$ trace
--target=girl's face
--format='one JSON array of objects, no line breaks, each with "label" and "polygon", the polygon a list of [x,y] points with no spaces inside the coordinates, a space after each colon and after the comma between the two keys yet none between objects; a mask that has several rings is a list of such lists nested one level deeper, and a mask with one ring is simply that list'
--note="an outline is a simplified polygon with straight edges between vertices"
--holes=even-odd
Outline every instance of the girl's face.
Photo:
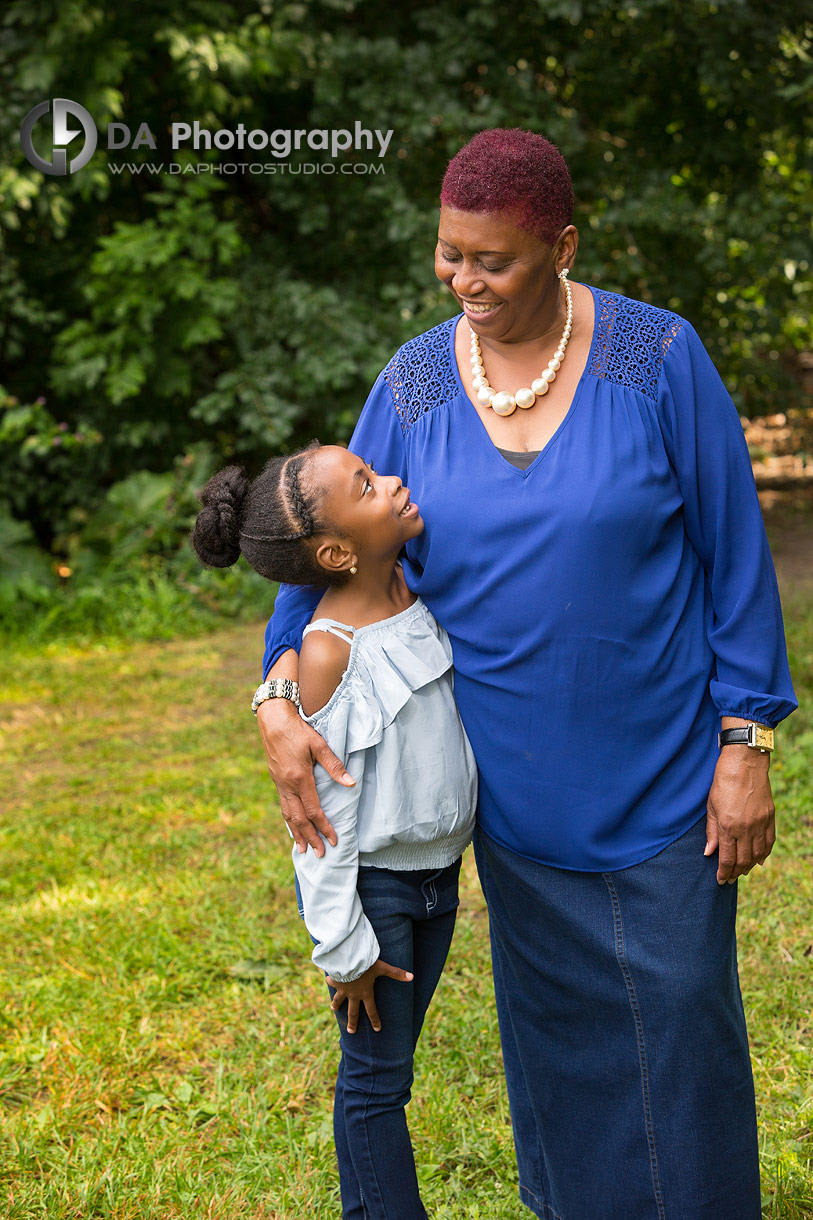
[{"label": "girl's face", "polygon": [[510,216],[501,213],[489,214],[463,211],[443,205],[441,209],[435,260],[436,275],[451,292],[473,329],[484,337],[506,342],[524,341],[535,338],[549,328],[558,306],[560,286],[557,277],[560,266],[569,266],[575,253],[575,229],[570,225],[564,232],[554,248],[514,224]]},{"label": "girl's face", "polygon": [[417,536],[423,531],[424,525],[417,506],[411,502],[408,488],[403,486],[399,477],[379,475],[370,464],[355,454],[339,446],[324,446],[316,452],[308,464],[308,477],[318,486],[324,488],[324,514],[344,537],[345,545],[354,548],[357,556],[383,559],[390,555],[395,557],[406,541]]}]

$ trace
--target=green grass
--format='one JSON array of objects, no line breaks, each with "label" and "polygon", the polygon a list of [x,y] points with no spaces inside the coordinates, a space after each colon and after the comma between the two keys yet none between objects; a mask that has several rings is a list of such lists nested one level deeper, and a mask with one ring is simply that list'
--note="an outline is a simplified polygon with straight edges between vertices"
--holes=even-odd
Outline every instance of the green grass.
[{"label": "green grass", "polygon": [[[0,785],[5,812],[0,829],[0,976],[0,1200],[8,1220],[112,1218],[116,1220],[297,1220],[339,1215],[330,1120],[336,1042],[320,975],[306,962],[311,947],[293,902],[289,845],[246,703],[256,682],[261,626],[243,626],[193,640],[5,652],[0,692]],[[795,1220],[813,1215],[811,1048],[813,747],[813,597],[787,606],[789,640],[804,710],[789,720],[773,769],[780,810],[780,841],[768,865],[741,885],[740,952],[760,1111],[765,1216]],[[423,1035],[410,1118],[425,1200],[433,1220],[517,1220],[528,1213],[519,1205],[490,976],[486,917],[470,854],[465,860],[462,911],[451,959]],[[268,963],[257,981],[236,977],[229,968],[253,958]]]}]

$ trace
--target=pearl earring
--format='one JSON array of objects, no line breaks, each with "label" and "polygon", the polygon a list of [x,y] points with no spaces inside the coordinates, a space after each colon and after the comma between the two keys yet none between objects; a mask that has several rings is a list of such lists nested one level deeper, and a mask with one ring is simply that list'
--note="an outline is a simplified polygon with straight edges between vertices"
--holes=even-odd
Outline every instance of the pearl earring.
[{"label": "pearl earring", "polygon": [[357,567],[354,563],[350,568],[349,570],[351,575],[355,575],[357,572]]}]

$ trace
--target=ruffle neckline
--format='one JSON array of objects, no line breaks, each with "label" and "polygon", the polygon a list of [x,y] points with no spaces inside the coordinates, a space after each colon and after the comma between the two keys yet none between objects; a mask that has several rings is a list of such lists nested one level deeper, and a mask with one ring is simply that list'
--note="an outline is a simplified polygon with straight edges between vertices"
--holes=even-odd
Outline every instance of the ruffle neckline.
[{"label": "ruffle neckline", "polygon": [[304,719],[325,737],[334,752],[345,758],[351,753],[375,746],[414,692],[436,680],[452,666],[452,650],[447,636],[419,597],[411,606],[391,617],[356,629],[353,636],[347,668],[329,701],[310,717],[299,711]]}]

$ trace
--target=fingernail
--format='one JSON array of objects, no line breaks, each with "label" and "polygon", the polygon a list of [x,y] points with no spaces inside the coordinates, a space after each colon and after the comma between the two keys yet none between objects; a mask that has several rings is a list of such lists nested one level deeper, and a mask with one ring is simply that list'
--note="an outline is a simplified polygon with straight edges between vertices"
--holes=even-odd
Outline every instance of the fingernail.
[{"label": "fingernail", "polygon": [[734,884],[736,879],[734,878],[728,880],[727,884],[731,885]]},{"label": "fingernail", "polygon": [[707,842],[704,849],[704,856],[708,856],[711,852],[711,845]]},{"label": "fingernail", "polygon": [[297,852],[300,854],[304,854],[306,851],[306,847],[305,847],[301,845],[297,844]]},{"label": "fingernail", "polygon": [[346,772],[344,772],[343,777],[343,781],[347,783],[354,784],[352,777]]}]

